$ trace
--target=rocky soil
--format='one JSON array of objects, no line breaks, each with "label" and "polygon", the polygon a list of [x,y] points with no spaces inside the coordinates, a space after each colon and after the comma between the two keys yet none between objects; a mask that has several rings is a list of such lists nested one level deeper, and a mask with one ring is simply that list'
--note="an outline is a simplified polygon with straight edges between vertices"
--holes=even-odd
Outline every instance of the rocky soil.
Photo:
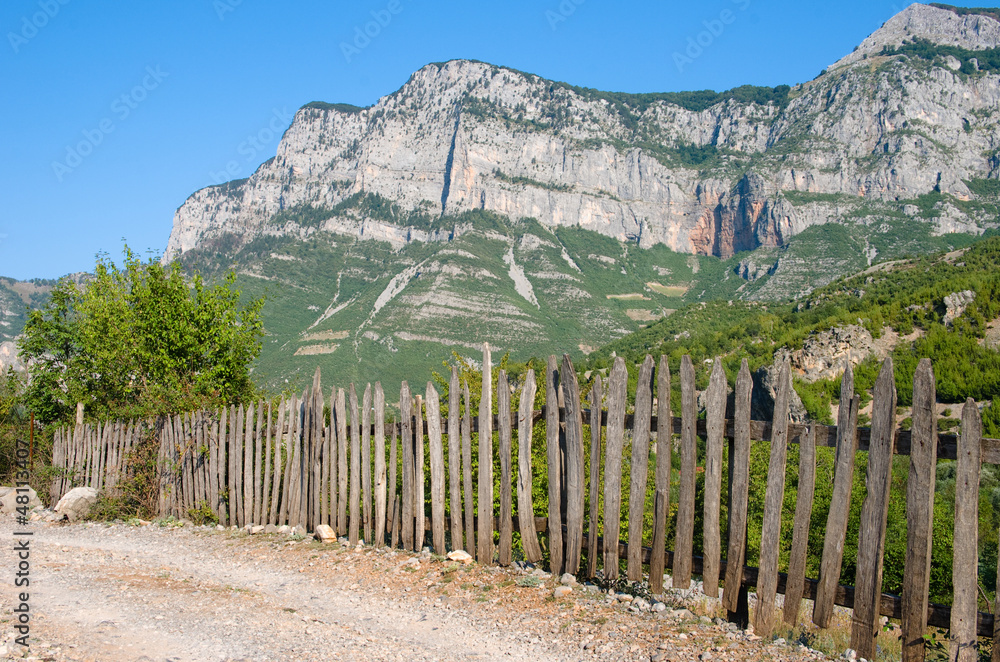
[{"label": "rocky soil", "polygon": [[[593,587],[561,584],[540,570],[463,565],[433,556],[320,543],[300,536],[257,535],[199,527],[32,523],[31,650],[15,645],[11,613],[6,606],[0,618],[0,659],[75,660],[336,660],[347,659],[404,660],[518,659],[539,660],[804,660],[824,657],[797,644],[765,640],[708,616],[718,604],[690,592],[670,593],[651,603],[602,593]],[[13,540],[13,519],[0,520],[0,536]],[[4,581],[2,604],[11,605],[15,597],[12,582]],[[2,557],[13,568],[14,554],[9,551]]]}]

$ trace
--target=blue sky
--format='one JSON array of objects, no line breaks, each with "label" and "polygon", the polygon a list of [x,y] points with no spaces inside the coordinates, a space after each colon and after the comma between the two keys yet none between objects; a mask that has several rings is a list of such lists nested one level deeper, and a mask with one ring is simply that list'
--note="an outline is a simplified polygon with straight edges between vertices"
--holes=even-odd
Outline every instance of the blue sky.
[{"label": "blue sky", "polygon": [[[702,3],[555,0],[459,3],[395,0],[265,2],[261,0],[188,0],[120,3],[101,0],[5,0],[0,7],[0,80],[4,92],[0,104],[0,192],[0,275],[22,279],[55,277],[92,268],[98,251],[120,256],[123,238],[137,252],[163,252],[175,211],[193,191],[223,179],[227,164],[236,163],[234,178],[245,177],[274,154],[281,134],[297,107],[314,100],[368,105],[399,88],[413,71],[430,62],[469,57],[604,91],[646,92],[730,88],[741,84],[774,85],[806,81],[844,54],[909,3],[875,0],[811,3],[770,0],[712,0]],[[708,28],[716,32],[691,62],[676,62],[692,40]],[[367,27],[373,38],[356,38]]]}]

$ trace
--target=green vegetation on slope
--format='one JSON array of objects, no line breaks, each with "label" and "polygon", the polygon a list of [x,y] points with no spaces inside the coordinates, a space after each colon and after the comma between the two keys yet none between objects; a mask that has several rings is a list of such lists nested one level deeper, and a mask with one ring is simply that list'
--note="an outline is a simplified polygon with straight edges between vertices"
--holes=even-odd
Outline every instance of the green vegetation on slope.
[{"label": "green vegetation on slope", "polygon": [[[911,42],[905,43],[898,47],[885,46],[880,54],[886,56],[905,55],[932,62],[941,62],[945,58],[949,56],[956,58],[961,64],[960,71],[964,74],[971,75],[979,73],[988,73],[1000,70],[1000,48],[972,50],[950,45],[942,45],[928,40],[916,38]],[[973,58],[978,63],[973,63]]]}]

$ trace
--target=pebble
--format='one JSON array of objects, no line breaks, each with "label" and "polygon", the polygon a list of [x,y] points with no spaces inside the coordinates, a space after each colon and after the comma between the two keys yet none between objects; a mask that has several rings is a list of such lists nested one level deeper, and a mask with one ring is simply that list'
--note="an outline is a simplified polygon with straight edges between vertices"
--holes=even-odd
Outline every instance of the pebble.
[{"label": "pebble", "polygon": [[572,588],[569,586],[562,585],[554,588],[554,597],[561,598],[569,596],[572,592]]}]

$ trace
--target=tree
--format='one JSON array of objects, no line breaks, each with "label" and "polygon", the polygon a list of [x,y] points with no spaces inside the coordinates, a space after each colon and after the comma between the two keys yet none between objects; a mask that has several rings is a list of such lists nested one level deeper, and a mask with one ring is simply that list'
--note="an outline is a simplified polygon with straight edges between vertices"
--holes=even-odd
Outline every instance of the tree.
[{"label": "tree", "polygon": [[188,282],[176,262],[167,268],[154,261],[143,263],[126,245],[121,269],[106,257],[98,257],[94,276],[81,285],[64,277],[53,291],[50,302],[42,309],[30,312],[20,344],[20,355],[29,367],[28,405],[43,422],[69,419],[78,400],[97,416],[139,416],[187,410],[212,403],[239,401],[252,397],[256,390],[250,377],[250,365],[261,349],[263,298],[241,305],[233,272],[209,288],[197,274]]}]

